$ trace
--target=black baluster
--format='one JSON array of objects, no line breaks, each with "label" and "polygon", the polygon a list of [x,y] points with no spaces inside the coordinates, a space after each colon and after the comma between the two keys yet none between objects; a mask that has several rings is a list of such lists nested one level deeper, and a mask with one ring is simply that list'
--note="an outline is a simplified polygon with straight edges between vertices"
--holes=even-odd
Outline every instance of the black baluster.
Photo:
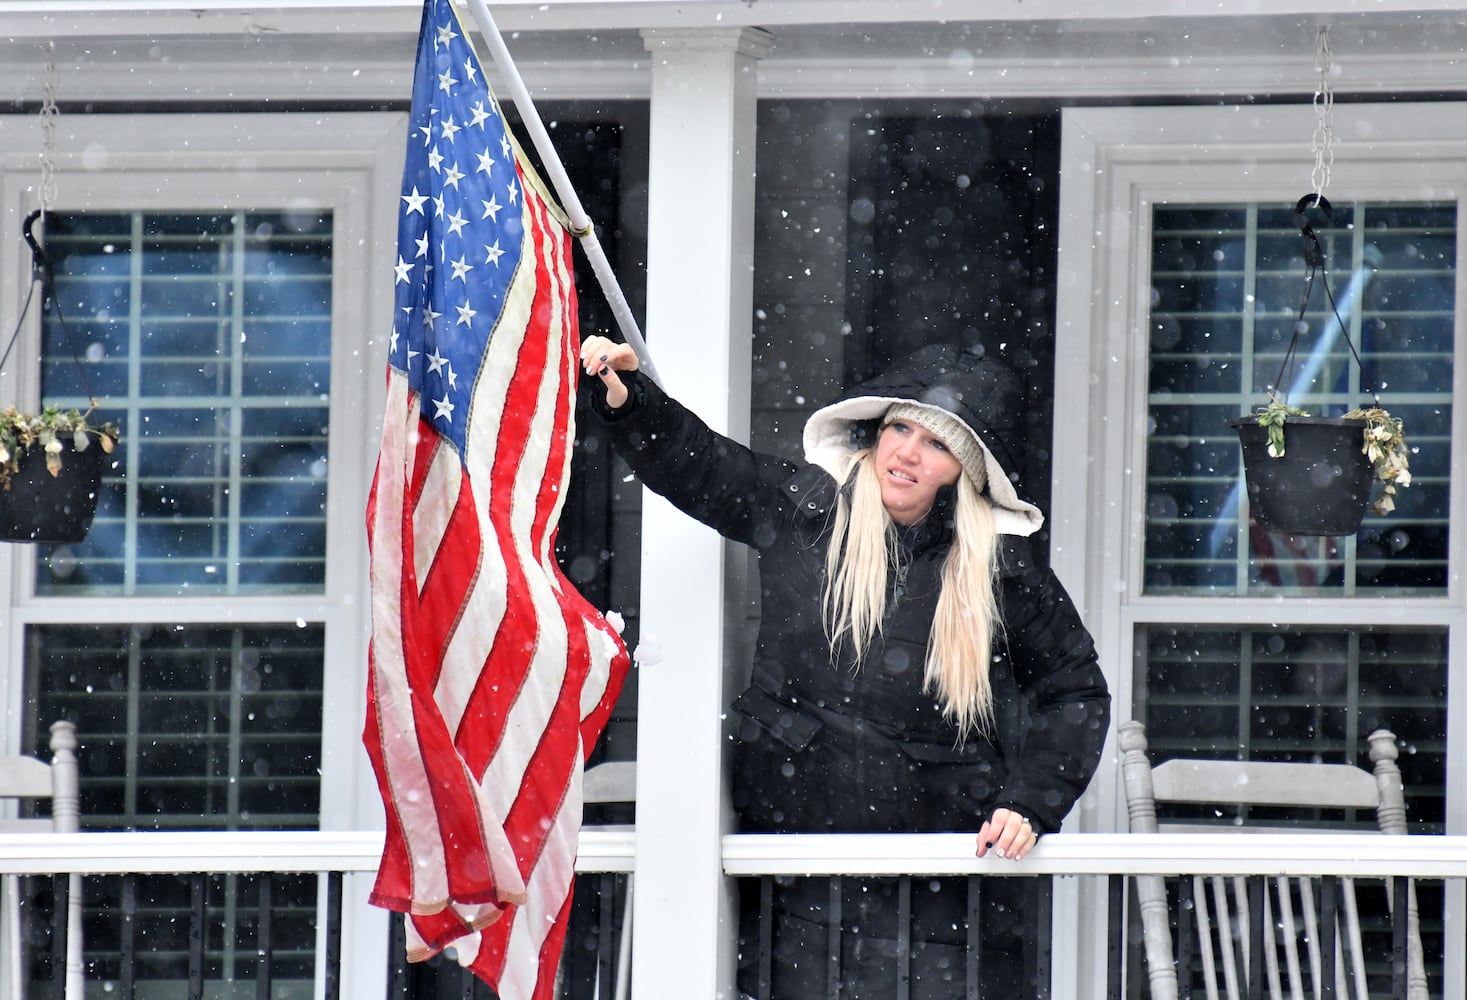
[{"label": "black baluster", "polygon": [[774,879],[770,876],[761,876],[760,881],[760,892],[758,934],[758,984],[760,997],[769,997],[772,993],[772,940]]},{"label": "black baluster", "polygon": [[827,995],[830,1000],[840,1000],[841,974],[842,922],[842,879],[836,876],[829,879],[828,934],[827,978]]},{"label": "black baluster", "polygon": [[324,994],[325,1000],[339,1000],[340,991],[341,939],[343,880],[343,874],[337,870],[327,874],[326,959]]},{"label": "black baluster", "polygon": [[135,1000],[136,968],[137,958],[136,943],[137,877],[131,874],[121,876],[121,901],[122,917],[120,931],[121,963],[120,990],[120,1000]]},{"label": "black baluster", "polygon": [[[1179,909],[1178,914],[1178,949],[1177,968],[1179,992],[1179,1000],[1191,1000],[1193,979],[1192,972],[1194,945],[1197,936],[1194,927],[1197,906],[1195,890],[1197,883],[1194,876],[1181,876],[1178,880]],[[1202,947],[1211,947],[1210,942],[1202,942]]]},{"label": "black baluster", "polygon": [[1392,919],[1392,1000],[1407,1000],[1409,964],[1409,898],[1411,882],[1408,878],[1398,878],[1390,880],[1393,900]]},{"label": "black baluster", "polygon": [[1335,993],[1335,971],[1338,945],[1337,930],[1337,883],[1334,877],[1325,877],[1321,879],[1320,892],[1321,980],[1319,994],[1322,1000],[1333,1000]]},{"label": "black baluster", "polygon": [[982,968],[980,927],[983,916],[981,910],[982,899],[981,878],[975,874],[967,878],[967,944],[966,953],[965,990],[966,1000],[979,1000]]},{"label": "black baluster", "polygon": [[1112,873],[1107,878],[1108,899],[1107,982],[1106,994],[1107,1000],[1121,1000],[1124,961],[1126,952],[1125,929],[1124,920],[1129,879]]},{"label": "black baluster", "polygon": [[272,879],[269,873],[259,873],[259,879],[257,909],[257,939],[256,1000],[271,1000],[272,983],[271,974],[271,953]]},{"label": "black baluster", "polygon": [[897,935],[897,1000],[910,1000],[911,961],[912,881],[908,875],[898,878]]},{"label": "black baluster", "polygon": [[1262,1000],[1264,984],[1264,968],[1265,960],[1263,944],[1264,922],[1264,910],[1263,906],[1265,886],[1263,876],[1250,876],[1247,880],[1247,888],[1249,916],[1250,959],[1248,973],[1248,1000]]},{"label": "black baluster", "polygon": [[598,1000],[610,996],[614,986],[613,974],[614,934],[614,875],[604,874],[598,880],[598,927],[596,956],[598,985],[597,990]]},{"label": "black baluster", "polygon": [[204,967],[206,920],[206,876],[200,873],[190,876],[191,896],[191,913],[189,933],[189,1000],[203,1000],[204,990]]},{"label": "black baluster", "polygon": [[406,958],[406,913],[390,913],[389,918],[389,1000],[408,1000],[409,976],[408,964]]},{"label": "black baluster", "polygon": [[1052,982],[1051,941],[1053,899],[1052,894],[1052,880],[1041,877],[1027,877],[1026,882],[1026,910],[1031,915],[1030,922],[1037,932],[1026,936],[1025,953],[1025,968],[1031,972],[1034,1000],[1049,1000]]},{"label": "black baluster", "polygon": [[53,876],[52,957],[52,997],[56,1000],[65,1000],[70,883],[70,873],[62,873]]}]

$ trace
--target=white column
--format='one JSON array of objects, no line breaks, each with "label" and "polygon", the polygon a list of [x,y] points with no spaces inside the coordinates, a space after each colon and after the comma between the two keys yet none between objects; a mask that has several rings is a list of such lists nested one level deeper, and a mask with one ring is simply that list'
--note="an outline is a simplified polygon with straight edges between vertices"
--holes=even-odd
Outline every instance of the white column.
[{"label": "white column", "polygon": [[[632,994],[638,1000],[732,996],[734,928],[731,883],[722,876],[721,837],[729,825],[721,762],[725,676],[743,676],[746,656],[739,640],[745,613],[745,554],[649,494],[644,507],[640,639],[660,645],[662,661],[640,667],[636,881]],[[770,36],[757,29],[643,32],[652,60],[648,229],[647,342],[666,388],[717,430],[746,442],[749,422],[756,60],[766,50]]]}]

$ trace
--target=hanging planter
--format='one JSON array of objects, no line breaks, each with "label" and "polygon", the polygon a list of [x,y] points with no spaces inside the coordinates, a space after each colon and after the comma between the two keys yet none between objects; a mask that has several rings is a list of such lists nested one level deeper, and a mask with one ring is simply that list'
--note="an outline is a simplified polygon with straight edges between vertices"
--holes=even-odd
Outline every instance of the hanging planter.
[{"label": "hanging planter", "polygon": [[[1242,448],[1248,496],[1254,520],[1259,526],[1297,535],[1338,536],[1356,533],[1380,483],[1373,506],[1378,515],[1393,511],[1398,488],[1410,486],[1409,455],[1402,422],[1381,407],[1377,396],[1372,407],[1354,410],[1336,418],[1313,417],[1269,391],[1270,401],[1253,415],[1232,420]],[[1275,385],[1282,383],[1295,355],[1315,274],[1324,272],[1325,253],[1306,216],[1306,209],[1318,208],[1329,222],[1333,211],[1321,194],[1302,197],[1295,207],[1295,220],[1305,241],[1305,261],[1309,268],[1303,300]],[[1364,366],[1337,311],[1334,316],[1357,367]]]},{"label": "hanging planter", "polygon": [[[0,541],[39,543],[72,543],[82,541],[89,531],[96,511],[106,456],[113,451],[120,437],[116,425],[87,421],[97,404],[94,397],[87,413],[48,406],[38,414],[25,413],[12,406],[0,411]],[[54,311],[63,333],[71,339],[54,292],[54,275],[48,258],[32,230],[42,213],[35,210],[24,221],[24,238],[32,252],[32,281],[15,330],[0,360],[2,368],[15,344],[37,286],[42,288],[42,312],[49,306]],[[73,349],[73,358],[84,386],[87,377]]]},{"label": "hanging planter", "polygon": [[1287,446],[1280,455],[1270,453],[1269,430],[1254,417],[1241,417],[1230,422],[1240,435],[1250,507],[1257,525],[1291,534],[1333,536],[1355,534],[1371,501],[1373,467],[1361,448],[1366,422],[1360,419],[1318,418],[1299,415],[1288,418]]},{"label": "hanging planter", "polygon": [[0,540],[39,543],[74,543],[85,539],[95,515],[104,464],[119,438],[113,425],[91,426],[80,412],[48,408],[40,415],[26,415],[11,407],[0,413]]}]

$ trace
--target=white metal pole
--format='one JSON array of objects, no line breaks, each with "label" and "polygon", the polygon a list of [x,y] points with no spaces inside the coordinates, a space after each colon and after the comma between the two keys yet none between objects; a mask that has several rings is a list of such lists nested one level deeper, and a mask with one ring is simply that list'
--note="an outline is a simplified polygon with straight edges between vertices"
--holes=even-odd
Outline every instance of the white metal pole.
[{"label": "white metal pole", "polygon": [[571,227],[590,263],[625,340],[637,353],[642,371],[655,382],[661,384],[637,323],[599,242],[593,226],[573,188],[563,165],[485,0],[461,0],[471,9],[488,46],[491,57],[504,79],[524,125],[550,176],[550,180],[569,219]]}]

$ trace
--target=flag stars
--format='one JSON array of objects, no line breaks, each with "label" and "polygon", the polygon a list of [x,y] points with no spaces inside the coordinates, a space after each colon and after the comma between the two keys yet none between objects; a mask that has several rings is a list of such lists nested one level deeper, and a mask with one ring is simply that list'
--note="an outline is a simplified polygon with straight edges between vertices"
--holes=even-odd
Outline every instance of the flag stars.
[{"label": "flag stars", "polygon": [[512,181],[508,186],[509,200],[511,205],[518,204],[519,187],[518,187],[517,183]]},{"label": "flag stars", "polygon": [[463,65],[467,79],[471,84],[477,81],[477,69],[472,58],[465,60]]},{"label": "flag stars", "polygon": [[467,273],[475,268],[466,262],[466,255],[462,255],[458,260],[451,262],[453,273],[450,280],[460,280],[467,284]]},{"label": "flag stars", "polygon": [[430,302],[424,306],[423,313],[423,324],[426,329],[432,329],[436,320],[442,316],[442,314],[434,311]]},{"label": "flag stars", "polygon": [[493,158],[489,150],[485,150],[475,154],[478,161],[476,172],[491,173],[492,169],[496,162]]},{"label": "flag stars", "polygon": [[444,159],[436,146],[430,150],[428,157],[429,168],[435,172],[441,172],[441,165]]},{"label": "flag stars", "polygon": [[448,94],[452,94],[452,87],[460,81],[452,77],[452,70],[446,70],[438,76],[438,88]]},{"label": "flag stars", "polygon": [[485,121],[494,115],[492,108],[486,110],[483,101],[479,101],[471,108],[472,120],[468,125],[483,129]]},{"label": "flag stars", "polygon": [[444,182],[444,186],[451,186],[457,189],[460,180],[466,175],[459,171],[456,164],[452,164],[445,173]]},{"label": "flag stars", "polygon": [[395,284],[403,284],[408,282],[414,265],[406,261],[399,255],[397,263],[394,268],[395,274]]},{"label": "flag stars", "polygon": [[452,423],[452,415],[455,407],[446,394],[443,398],[434,400],[435,411],[434,420],[442,420],[450,424]]},{"label": "flag stars", "polygon": [[463,304],[455,307],[458,313],[457,326],[468,326],[472,330],[472,321],[478,314],[467,301]]},{"label": "flag stars", "polygon": [[435,346],[431,353],[426,356],[429,363],[428,374],[433,374],[440,373],[447,363],[447,359],[440,354]]},{"label": "flag stars", "polygon": [[448,218],[449,226],[449,234],[461,236],[463,227],[466,225],[468,220],[456,209]]},{"label": "flag stars", "polygon": [[506,132],[501,137],[500,141],[502,154],[507,158],[510,154],[511,150],[511,143]]},{"label": "flag stars", "polygon": [[483,213],[480,219],[491,218],[497,222],[497,215],[502,208],[497,201],[496,197],[491,194],[491,199],[487,201],[483,201]]},{"label": "flag stars", "polygon": [[427,258],[429,239],[425,232],[423,235],[415,240],[416,249],[415,258]]},{"label": "flag stars", "polygon": [[496,240],[492,246],[486,246],[485,251],[487,256],[486,263],[492,263],[498,269],[500,259],[506,251],[500,247],[500,241]]},{"label": "flag stars", "polygon": [[451,116],[440,124],[441,137],[445,140],[451,143],[455,141],[456,134],[462,127],[456,124]]},{"label": "flag stars", "polygon": [[460,37],[453,30],[452,25],[447,23],[438,26],[435,39],[435,49],[440,46],[449,47],[453,39]]},{"label": "flag stars", "polygon": [[401,198],[406,204],[404,215],[415,213],[425,215],[423,205],[428,200],[427,196],[420,195],[415,184],[410,194],[401,196]]},{"label": "flag stars", "polygon": [[445,203],[442,195],[436,195],[432,198],[435,208],[435,218],[441,219],[445,217]]}]

